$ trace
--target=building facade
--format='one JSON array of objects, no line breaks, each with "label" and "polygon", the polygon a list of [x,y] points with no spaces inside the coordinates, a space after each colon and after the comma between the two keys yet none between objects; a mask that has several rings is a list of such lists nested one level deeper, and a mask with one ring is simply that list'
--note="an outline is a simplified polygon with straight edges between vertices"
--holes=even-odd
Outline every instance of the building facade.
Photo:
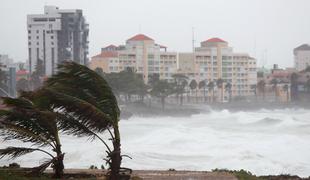
[{"label": "building facade", "polygon": [[[128,67],[135,69],[137,73],[142,74],[146,84],[150,76],[154,74],[158,74],[160,79],[171,81],[173,81],[173,74],[182,74],[188,77],[188,82],[194,80],[198,83],[204,80],[207,85],[209,81],[215,84],[218,79],[222,79],[224,83],[221,88],[215,88],[215,94],[218,94],[222,98],[217,98],[217,101],[223,101],[228,99],[228,96],[249,96],[253,95],[252,85],[256,85],[257,79],[256,60],[245,53],[234,53],[232,47],[228,47],[228,43],[218,38],[213,38],[206,41],[202,42],[200,47],[195,48],[195,51],[186,53],[168,52],[166,47],[155,43],[153,39],[142,34],[139,34],[126,41],[126,45],[122,46],[117,46],[111,45],[102,49],[101,53],[93,57],[90,64],[90,68],[95,69],[99,67],[106,73],[117,72],[124,70]],[[227,83],[231,84],[230,92],[227,92],[224,87]],[[199,91],[198,95],[201,96],[206,93]],[[208,96],[211,96],[211,92],[208,92]]]},{"label": "building facade", "polygon": [[[195,52],[191,53],[179,53],[179,64],[178,73],[185,74],[189,79],[193,79],[197,82],[204,81],[207,83],[212,82],[216,83],[217,80],[222,79],[224,83],[223,82],[223,87],[219,88],[216,87],[215,90],[218,94],[222,93],[223,95],[219,101],[223,101],[228,99],[229,93],[233,96],[248,96],[253,95],[253,91],[251,87],[257,83],[257,79],[256,60],[245,53],[237,53],[233,52],[233,48],[228,46],[227,42],[221,39],[217,38],[212,38],[202,42],[200,47],[195,48]],[[231,85],[230,92],[218,92],[221,91],[225,91],[225,86],[229,82]]]},{"label": "building facade", "polygon": [[172,75],[177,72],[177,52],[167,52],[167,47],[154,43],[156,42],[152,39],[143,34],[139,34],[127,40],[125,45],[117,46],[111,45],[107,47],[102,49],[101,53],[93,57],[90,64],[90,68],[94,69],[98,67],[103,69],[103,71],[107,73],[124,71],[127,68],[133,68],[138,73],[143,75],[144,82],[147,83],[150,76],[154,74],[159,74],[160,79],[173,80]]},{"label": "building facade", "polygon": [[310,45],[306,44],[304,44],[294,49],[294,56],[295,68],[299,71],[305,70],[309,65],[310,67]]},{"label": "building facade", "polygon": [[74,61],[80,64],[88,65],[88,35],[89,31],[88,26],[81,10],[62,10],[54,6],[44,6],[44,14],[33,14],[27,16],[28,45],[29,72],[32,73],[35,69],[38,60],[42,60],[45,68],[44,70],[46,75],[51,75],[55,73],[58,64],[64,61]]}]

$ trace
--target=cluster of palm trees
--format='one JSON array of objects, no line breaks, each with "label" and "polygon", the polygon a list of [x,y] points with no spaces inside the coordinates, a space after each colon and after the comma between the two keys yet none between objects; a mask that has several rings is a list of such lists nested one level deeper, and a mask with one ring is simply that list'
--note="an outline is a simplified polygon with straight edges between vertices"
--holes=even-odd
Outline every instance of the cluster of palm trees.
[{"label": "cluster of palm trees", "polygon": [[[89,137],[89,139],[97,139],[102,142],[105,147],[107,155],[106,162],[109,165],[108,178],[114,180],[120,179],[121,174],[125,172],[131,172],[129,169],[121,167],[122,156],[121,153],[121,144],[119,128],[120,112],[116,98],[106,80],[96,73],[84,66],[71,62],[67,62],[59,66],[58,74],[47,79],[44,83],[42,87],[34,91],[26,92],[21,92],[19,98],[11,98],[7,97],[3,98],[4,108],[0,110],[0,137],[7,141],[12,140],[20,140],[24,146],[8,147],[0,150],[0,157],[16,158],[26,154],[38,151],[45,154],[50,158],[39,166],[32,169],[31,173],[40,173],[50,166],[54,169],[54,178],[61,178],[64,173],[64,165],[63,160],[66,154],[62,151],[61,134],[68,134],[77,137]],[[110,136],[112,147],[108,145],[109,143],[100,136],[100,134],[107,131]],[[30,143],[32,146],[25,146]]]}]

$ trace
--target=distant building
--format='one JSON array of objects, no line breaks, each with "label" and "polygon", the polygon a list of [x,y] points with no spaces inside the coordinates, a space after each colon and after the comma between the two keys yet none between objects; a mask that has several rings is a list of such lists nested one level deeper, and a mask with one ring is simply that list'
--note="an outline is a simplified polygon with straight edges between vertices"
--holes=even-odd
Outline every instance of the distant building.
[{"label": "distant building", "polygon": [[80,64],[87,65],[88,61],[88,35],[89,31],[88,26],[81,10],[76,9],[68,10],[62,10],[54,6],[44,6],[44,14],[32,14],[27,16],[28,41],[29,71],[31,74],[35,69],[38,60],[42,60],[45,68],[45,74],[48,76],[55,73],[58,64],[64,61],[74,61]]},{"label": "distant building", "polygon": [[[105,73],[118,72],[124,70],[128,67],[135,69],[137,73],[142,74],[145,82],[148,83],[148,78],[154,74],[158,74],[160,79],[171,81],[174,80],[172,75],[177,74],[184,74],[190,79],[187,81],[196,80],[198,84],[201,80],[207,83],[212,81],[216,84],[217,79],[223,79],[224,83],[221,92],[215,87],[216,94],[224,94],[221,99],[216,99],[219,101],[224,101],[228,99],[229,93],[224,88],[227,83],[231,83],[231,96],[249,96],[253,95],[253,91],[250,86],[257,84],[256,60],[245,53],[235,53],[231,47],[229,47],[227,42],[217,38],[210,39],[201,43],[201,47],[195,48],[195,52],[183,53],[171,52],[167,51],[167,47],[158,44],[151,38],[143,34],[139,34],[126,41],[126,45],[118,46],[112,45],[102,48],[101,53],[93,57],[90,64],[91,69],[101,68]],[[199,91],[199,97],[204,94],[201,89]],[[207,96],[211,96],[210,91]]]},{"label": "distant building", "polygon": [[294,54],[295,68],[299,71],[305,70],[309,65],[310,67],[310,45],[306,44],[304,44],[294,49]]},{"label": "distant building", "polygon": [[115,72],[119,72],[124,70],[127,68],[134,68],[138,74],[142,74],[146,84],[148,82],[148,78],[154,74],[159,74],[160,79],[173,80],[172,75],[177,72],[177,52],[168,52],[166,47],[155,43],[153,39],[143,34],[139,34],[127,40],[125,45],[120,46],[116,46],[112,45],[103,48],[101,53],[93,57],[89,67],[93,69],[102,68],[104,72],[108,73]]},{"label": "distant building", "polygon": [[[221,92],[224,96],[217,100],[219,101],[223,101],[228,99],[229,94],[224,88],[225,84],[229,83],[232,85],[231,89],[231,93],[232,97],[237,96],[249,96],[253,95],[253,91],[250,86],[257,84],[257,78],[256,59],[252,58],[246,53],[239,53],[233,52],[233,48],[229,46],[227,42],[219,38],[212,38],[205,41],[201,42],[201,46],[196,48],[194,53],[179,53],[179,68],[178,73],[184,74],[191,79],[195,79],[198,83],[203,80],[207,82],[215,82],[215,84],[218,79],[222,79],[224,82],[223,87],[219,89],[215,87],[215,91],[219,94],[219,90],[225,92]],[[209,92],[209,96],[211,96],[211,92]]]}]

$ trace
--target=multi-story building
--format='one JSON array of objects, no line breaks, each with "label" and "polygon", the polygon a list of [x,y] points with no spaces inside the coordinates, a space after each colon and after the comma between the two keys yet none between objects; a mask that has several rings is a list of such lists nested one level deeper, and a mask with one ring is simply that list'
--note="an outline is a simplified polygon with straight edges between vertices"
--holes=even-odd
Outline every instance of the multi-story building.
[{"label": "multi-story building", "polygon": [[177,70],[177,52],[167,52],[167,47],[154,43],[156,42],[152,39],[143,34],[139,34],[131,38],[126,41],[126,45],[122,46],[118,46],[111,45],[105,48],[103,48],[101,53],[93,57],[90,64],[90,68],[94,69],[98,67],[102,68],[104,72],[110,73],[113,72],[119,72],[128,68],[134,68],[136,72],[143,75],[143,78],[146,84],[150,76],[154,74],[158,74],[161,79],[172,80],[172,76]]},{"label": "multi-story building", "polygon": [[219,92],[217,89],[224,91],[225,84],[228,83],[232,84],[231,91],[231,96],[246,96],[253,95],[253,91],[250,86],[257,84],[256,60],[245,53],[237,53],[233,52],[233,48],[228,46],[227,42],[221,39],[217,38],[213,38],[208,40],[201,42],[201,47],[195,48],[195,53],[179,53],[179,68],[178,73],[184,74],[190,78],[195,80],[199,83],[200,81],[213,82],[216,84],[217,79],[222,79],[224,82],[222,88],[215,88],[216,93],[220,94],[220,93],[224,94],[219,101],[223,101],[223,100],[228,98],[228,92]]},{"label": "multi-story building", "polygon": [[305,70],[309,65],[310,67],[310,45],[306,44],[304,44],[294,49],[294,54],[295,68],[299,71]]},{"label": "multi-story building", "polygon": [[29,71],[31,74],[34,70],[38,60],[42,60],[45,68],[45,74],[50,75],[54,74],[58,64],[64,61],[74,61],[81,64],[87,65],[88,61],[88,35],[89,31],[88,26],[81,10],[74,9],[72,10],[62,10],[54,6],[44,6],[44,14],[33,14],[27,16],[28,41]]},{"label": "multi-story building", "polygon": [[[195,48],[195,52],[184,53],[168,52],[167,47],[156,44],[154,40],[144,35],[140,34],[127,40],[125,46],[117,46],[111,45],[102,49],[101,53],[93,57],[90,66],[93,69],[100,67],[105,73],[119,72],[129,67],[134,68],[138,73],[143,74],[144,81],[148,83],[148,78],[153,74],[158,74],[160,79],[173,80],[172,74],[183,74],[187,76],[190,81],[194,79],[198,83],[201,81],[211,82],[212,81],[216,84],[217,79],[222,79],[224,82],[222,88],[215,88],[216,94],[225,94],[217,101],[224,101],[224,99],[228,99],[228,93],[224,89],[226,83],[230,83],[232,85],[231,90],[231,96],[246,96],[253,95],[253,91],[250,86],[257,84],[256,60],[245,53],[235,53],[232,48],[228,46],[228,43],[218,38],[213,38],[201,43],[201,47]],[[200,96],[205,93],[199,92]],[[211,97],[211,92],[207,94]],[[218,89],[222,89],[221,93]]]}]

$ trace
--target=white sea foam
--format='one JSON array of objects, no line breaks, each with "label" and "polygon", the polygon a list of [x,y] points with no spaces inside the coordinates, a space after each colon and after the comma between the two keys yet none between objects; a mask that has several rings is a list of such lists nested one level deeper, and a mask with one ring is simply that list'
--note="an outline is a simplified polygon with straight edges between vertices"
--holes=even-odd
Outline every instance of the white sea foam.
[{"label": "white sea foam", "polygon": [[[217,168],[238,169],[246,169],[258,175],[289,173],[304,176],[310,176],[310,110],[298,109],[286,109],[284,110],[264,110],[249,112],[212,111],[208,113],[194,115],[191,117],[161,117],[151,118],[133,117],[128,120],[121,121],[120,126],[122,137],[122,147],[123,153],[132,156],[132,160],[124,158],[123,165],[135,169],[157,169],[166,170],[170,168],[182,170],[209,170]],[[99,166],[103,163],[104,153],[105,147],[98,141],[89,142],[86,138],[73,138],[69,136],[62,136],[63,151],[66,152],[65,163],[67,168],[86,168],[93,164]],[[44,156],[39,153],[35,153],[13,161],[26,166],[38,165]],[[1,147],[8,145],[22,145],[13,141],[12,143],[1,143]],[[6,158],[0,161],[1,165],[10,163]]]}]

